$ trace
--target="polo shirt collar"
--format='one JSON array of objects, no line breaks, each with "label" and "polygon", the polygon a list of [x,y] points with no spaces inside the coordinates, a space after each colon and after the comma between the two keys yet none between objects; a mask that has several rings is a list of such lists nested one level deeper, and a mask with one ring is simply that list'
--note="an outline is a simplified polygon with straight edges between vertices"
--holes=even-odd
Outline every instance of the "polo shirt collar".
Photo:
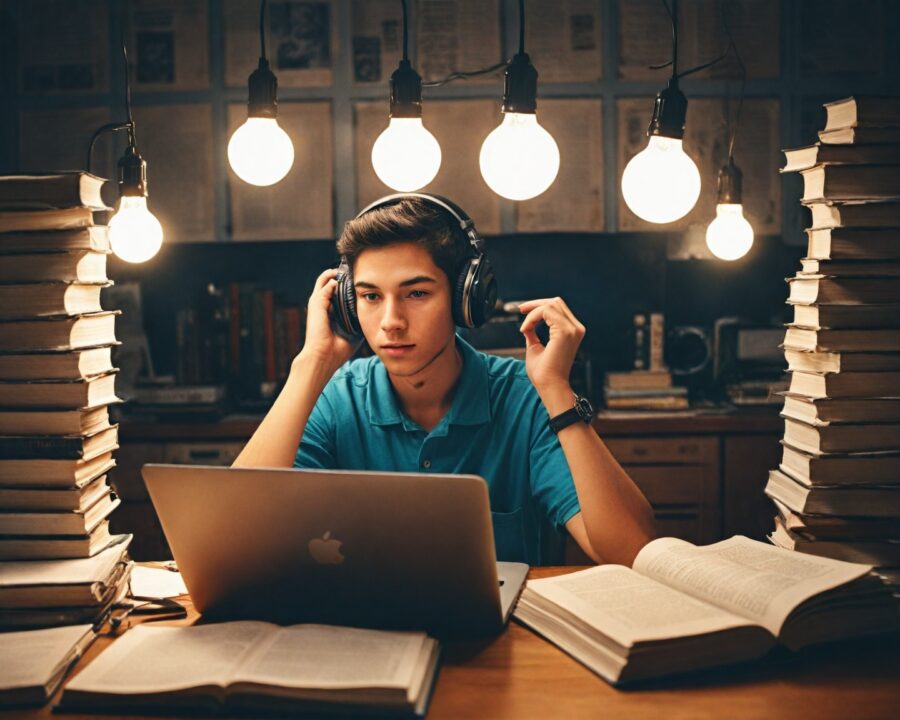
[{"label": "polo shirt collar", "polygon": [[[447,424],[466,425],[478,425],[490,421],[491,415],[487,365],[483,356],[457,334],[455,340],[464,364],[454,396],[453,403],[445,419]],[[403,424],[407,430],[415,427],[402,411],[384,364],[377,358],[373,361],[369,374],[366,395],[366,401],[370,424],[375,425]]]}]

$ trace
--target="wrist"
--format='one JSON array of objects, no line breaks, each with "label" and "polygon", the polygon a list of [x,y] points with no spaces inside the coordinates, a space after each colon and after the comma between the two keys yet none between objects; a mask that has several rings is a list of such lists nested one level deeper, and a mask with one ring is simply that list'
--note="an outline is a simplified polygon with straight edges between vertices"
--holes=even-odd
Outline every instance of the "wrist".
[{"label": "wrist", "polygon": [[332,360],[326,360],[302,349],[292,362],[288,378],[288,383],[301,382],[310,382],[323,388],[340,366],[335,364]]},{"label": "wrist", "polygon": [[550,417],[553,417],[572,408],[574,404],[575,394],[568,382],[563,383],[559,383],[538,388],[538,393]]}]

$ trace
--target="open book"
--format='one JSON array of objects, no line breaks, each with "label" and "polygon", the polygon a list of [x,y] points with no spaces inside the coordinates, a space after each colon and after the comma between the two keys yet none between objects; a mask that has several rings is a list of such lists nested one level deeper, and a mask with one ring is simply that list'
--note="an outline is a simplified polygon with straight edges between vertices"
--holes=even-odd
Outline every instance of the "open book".
[{"label": "open book", "polygon": [[872,567],[782,550],[738,535],[713,545],[698,547],[676,538],[662,538],[645,545],[630,568],[610,564],[558,577],[528,581],[513,615],[613,684],[758,658],[768,652],[779,640],[790,649],[851,636],[888,632],[898,629],[897,605],[888,588],[869,572]]},{"label": "open book", "polygon": [[136,711],[164,706],[168,709],[292,712],[339,709],[424,715],[436,675],[439,650],[438,642],[419,632],[390,632],[322,625],[298,625],[283,627],[253,620],[176,628],[141,625],[126,632],[67,685],[61,699],[61,708],[112,711]]}]

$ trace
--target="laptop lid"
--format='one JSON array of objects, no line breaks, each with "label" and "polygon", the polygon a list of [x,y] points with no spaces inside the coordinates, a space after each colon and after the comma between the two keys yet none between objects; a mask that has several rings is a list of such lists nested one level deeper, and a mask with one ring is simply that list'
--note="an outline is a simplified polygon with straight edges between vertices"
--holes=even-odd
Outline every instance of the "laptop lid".
[{"label": "laptop lid", "polygon": [[165,534],[196,608],[208,617],[265,619],[280,623],[317,622],[387,628],[414,628],[436,633],[479,633],[499,630],[507,620],[527,573],[527,565],[503,562],[504,578],[498,578],[486,481],[477,476],[330,470],[261,469],[147,464],[142,473]]}]

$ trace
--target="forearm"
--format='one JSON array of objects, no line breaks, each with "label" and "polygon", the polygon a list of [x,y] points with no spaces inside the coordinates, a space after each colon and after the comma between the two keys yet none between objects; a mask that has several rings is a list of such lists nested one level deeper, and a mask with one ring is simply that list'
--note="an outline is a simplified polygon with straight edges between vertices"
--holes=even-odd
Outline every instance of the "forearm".
[{"label": "forearm", "polygon": [[[591,546],[603,561],[631,566],[634,558],[641,548],[655,536],[652,509],[640,490],[616,460],[591,426],[579,422],[560,430],[558,437],[574,480],[586,532]],[[542,398],[551,417],[572,407],[573,395],[568,387],[542,393]]]},{"label": "forearm", "polygon": [[294,360],[286,383],[269,412],[234,462],[231,467],[293,467],[295,456],[309,417],[318,398],[334,371],[330,368],[312,358],[304,356],[302,351]]}]

